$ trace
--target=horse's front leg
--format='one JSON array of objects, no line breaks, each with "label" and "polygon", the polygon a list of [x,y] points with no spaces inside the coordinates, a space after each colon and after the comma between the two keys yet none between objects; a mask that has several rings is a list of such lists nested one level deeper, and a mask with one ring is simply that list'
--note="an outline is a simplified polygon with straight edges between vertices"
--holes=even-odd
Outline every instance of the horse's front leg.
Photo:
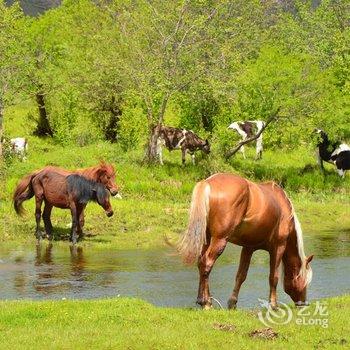
[{"label": "horse's front leg", "polygon": [[77,207],[78,222],[78,226],[77,230],[79,237],[79,239],[83,239],[84,235],[84,233],[83,228],[85,223],[84,214],[84,210],[86,206],[85,205],[78,208]]},{"label": "horse's front leg", "polygon": [[277,286],[279,278],[279,268],[281,261],[285,248],[284,246],[280,246],[270,251],[270,265],[269,284],[270,286],[269,301],[272,308],[275,309],[277,308]]},{"label": "horse's front leg", "polygon": [[209,276],[212,268],[217,258],[221,255],[225,248],[227,243],[227,239],[220,239],[212,237],[209,246],[205,245],[203,248],[201,257],[199,258],[198,265],[199,273],[200,277],[198,295],[197,300],[197,304],[201,305],[204,309],[208,309],[212,306],[210,293],[209,290]]},{"label": "horse's front leg", "polygon": [[241,251],[239,267],[238,268],[236,276],[235,284],[232,295],[228,301],[228,308],[231,309],[236,308],[237,300],[238,300],[238,296],[241,286],[245,280],[247,275],[248,270],[250,265],[251,258],[254,251],[253,249],[245,247],[243,247]]},{"label": "horse's front leg", "polygon": [[70,207],[71,209],[72,222],[71,241],[73,244],[74,246],[77,242],[77,234],[79,219],[77,209],[75,204],[71,203]]}]

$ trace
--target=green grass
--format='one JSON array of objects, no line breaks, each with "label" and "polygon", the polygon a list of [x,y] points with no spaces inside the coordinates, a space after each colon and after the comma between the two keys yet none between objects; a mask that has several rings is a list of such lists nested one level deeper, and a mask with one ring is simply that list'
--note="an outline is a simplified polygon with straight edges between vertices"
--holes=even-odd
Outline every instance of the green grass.
[{"label": "green grass", "polygon": [[[190,309],[158,308],[139,300],[126,298],[84,301],[47,301],[43,302],[21,301],[0,301],[0,349],[40,349],[44,348],[57,349],[199,349],[321,349],[327,348],[342,349],[348,348],[350,341],[348,332],[350,305],[350,296],[327,299],[329,325],[327,329],[320,326],[302,326],[295,324],[295,318],[287,325],[271,326],[278,336],[272,340],[268,339],[252,338],[249,334],[254,330],[266,328],[258,319],[256,311],[238,310],[234,311],[220,310],[205,311]],[[233,329],[228,331],[217,329],[216,324],[232,325]],[[310,310],[314,311],[316,307],[312,306]]]},{"label": "green grass", "polygon": [[[119,146],[102,141],[82,147],[71,145],[62,146],[49,139],[40,139],[31,135],[32,123],[26,119],[26,112],[32,107],[23,105],[7,111],[5,129],[8,136],[25,136],[29,138],[29,155],[27,161],[22,162],[15,158],[9,160],[1,167],[0,196],[0,240],[3,244],[34,243],[34,200],[26,201],[24,205],[28,212],[22,219],[16,216],[11,203],[13,191],[17,183],[24,175],[50,164],[72,169],[94,165],[102,159],[114,163],[117,174],[117,183],[121,186],[122,200],[112,200],[115,214],[112,218],[107,218],[101,208],[93,203],[89,204],[86,213],[86,230],[94,235],[85,240],[83,244],[121,249],[158,247],[164,244],[164,235],[175,240],[186,227],[188,210],[193,187],[196,182],[216,172],[234,172],[256,181],[274,180],[283,186],[293,200],[306,234],[316,234],[350,230],[350,217],[346,209],[350,203],[350,175],[344,180],[340,179],[331,165],[326,165],[328,169],[327,176],[323,176],[315,166],[314,152],[303,145],[294,150],[265,150],[262,161],[254,162],[254,148],[247,148],[248,159],[243,160],[241,154],[237,154],[230,162],[225,162],[219,157],[215,143],[210,157],[203,158],[199,155],[198,165],[194,166],[188,161],[185,167],[181,166],[181,156],[179,151],[170,152],[164,151],[165,165],[146,166],[142,164],[143,150],[139,148],[125,153]],[[66,210],[54,209],[52,219],[57,240],[65,239],[69,235],[70,213]]]},{"label": "green grass", "polygon": [[[0,242],[11,244],[34,242],[34,199],[24,202],[27,212],[23,218],[16,216],[11,201],[13,191],[20,178],[34,170],[50,164],[72,169],[96,164],[101,158],[116,164],[117,182],[121,187],[122,200],[111,199],[115,214],[112,218],[107,218],[102,208],[93,203],[88,205],[86,213],[86,230],[94,235],[82,243],[124,249],[157,247],[163,245],[165,235],[175,240],[186,227],[188,210],[193,186],[198,181],[219,170],[237,172],[254,180],[279,179],[274,174],[284,174],[280,166],[288,161],[284,152],[267,151],[263,160],[257,163],[252,160],[234,160],[240,167],[234,168],[227,164],[218,165],[216,159],[202,159],[197,167],[188,163],[184,168],[180,164],[180,152],[166,153],[167,163],[163,166],[146,166],[141,164],[142,150],[124,153],[117,146],[102,142],[81,148],[76,146],[65,147],[54,145],[52,141],[32,138],[30,142],[30,153],[27,161],[13,160],[4,170],[2,186],[3,190],[0,196],[0,211],[3,230],[0,234]],[[293,200],[306,233],[315,234],[324,231],[347,230],[350,226],[350,218],[345,209],[350,204],[348,178],[332,191],[330,190],[317,191],[311,186],[297,190],[287,189]],[[68,210],[54,209],[52,219],[57,239],[65,238],[69,235],[70,214]],[[264,169],[263,177],[249,171],[254,165]],[[297,168],[295,157],[297,152],[289,152],[289,163]],[[311,179],[324,179],[320,173],[314,173]],[[272,157],[277,161],[272,163]]]}]

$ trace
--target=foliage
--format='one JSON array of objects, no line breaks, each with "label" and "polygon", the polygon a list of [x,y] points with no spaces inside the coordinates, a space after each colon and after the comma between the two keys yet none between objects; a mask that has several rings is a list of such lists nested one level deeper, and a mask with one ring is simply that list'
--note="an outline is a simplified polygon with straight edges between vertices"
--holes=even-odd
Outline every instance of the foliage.
[{"label": "foliage", "polygon": [[[350,31],[349,26],[350,2],[325,0],[316,5],[311,2],[294,2],[287,6],[285,2],[248,0],[222,1],[215,0],[177,1],[115,1],[65,0],[62,5],[35,18],[23,17],[17,6],[6,7],[2,4],[2,27],[0,45],[0,84],[5,105],[30,99],[34,102],[38,92],[43,98],[49,124],[56,141],[63,144],[83,142],[70,133],[76,128],[88,135],[94,130],[94,139],[103,138],[113,142],[121,142],[124,149],[154,144],[155,138],[150,138],[150,131],[153,126],[166,120],[177,120],[179,126],[192,129],[201,134],[209,132],[222,152],[229,147],[229,133],[221,139],[220,134],[230,122],[239,119],[265,119],[280,107],[280,116],[277,122],[271,125],[266,140],[266,147],[293,147],[301,142],[309,142],[312,129],[317,126],[326,129],[332,138],[350,138],[348,124],[350,109],[349,61]],[[167,118],[175,112],[176,118]],[[134,108],[136,115],[130,115]]]}]

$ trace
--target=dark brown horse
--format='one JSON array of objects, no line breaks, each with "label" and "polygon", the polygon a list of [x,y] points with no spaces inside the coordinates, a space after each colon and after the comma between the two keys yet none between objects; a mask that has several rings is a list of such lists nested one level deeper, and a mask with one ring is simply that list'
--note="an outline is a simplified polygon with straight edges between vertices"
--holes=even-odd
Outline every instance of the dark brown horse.
[{"label": "dark brown horse", "polygon": [[[24,177],[15,189],[13,198],[15,211],[20,215],[23,213],[22,203],[34,196],[34,192],[33,183],[61,175],[61,176],[66,177],[73,174],[78,174],[90,180],[103,184],[110,192],[114,196],[118,195],[119,188],[115,182],[115,171],[113,165],[102,162],[97,166],[83,169],[79,169],[74,171],[69,171],[58,167],[48,166],[38,171],[36,171]],[[48,219],[50,217],[53,206],[48,201],[44,201],[44,196],[38,190],[38,194],[35,199],[36,203],[35,215],[36,219],[36,234],[37,238],[41,237],[40,228],[40,222],[42,213],[41,209],[43,200],[45,204],[43,213],[43,217],[46,233],[49,238],[52,238],[50,229],[52,226]],[[80,213],[79,224],[81,231],[84,225],[84,207]]]},{"label": "dark brown horse", "polygon": [[198,265],[200,278],[197,303],[204,308],[211,308],[211,298],[209,290],[209,275],[216,260],[224,250],[228,241],[242,247],[240,262],[232,295],[228,302],[228,308],[235,308],[240,288],[246,278],[252,255],[254,251],[261,249],[268,251],[270,256],[270,273],[269,277],[270,291],[269,299],[272,307],[277,307],[277,298],[276,291],[279,275],[279,267],[282,260],[284,268],[284,290],[298,306],[306,304],[306,289],[312,278],[312,271],[309,264],[314,256],[305,257],[301,227],[290,201],[283,190],[276,184],[271,182],[256,184],[238,176],[227,174],[216,174],[196,184],[193,192],[188,229],[179,244],[178,248],[186,263],[191,263],[198,260]]},{"label": "dark brown horse", "polygon": [[[72,225],[71,240],[74,245],[77,241],[78,235],[82,235],[82,228],[80,225],[80,220],[81,214],[89,201],[96,201],[105,211],[108,217],[113,216],[113,211],[109,199],[109,192],[104,185],[95,181],[89,180],[82,176],[77,174],[67,176],[51,172],[47,174],[39,174],[35,176],[31,184],[37,202],[44,201],[46,209],[49,205],[52,209],[53,206],[63,209],[70,209],[72,217]],[[50,217],[51,211],[46,213],[44,209],[43,218],[46,232],[49,238],[52,239],[52,226]],[[36,235],[37,239],[41,240],[40,221],[37,220]]]}]

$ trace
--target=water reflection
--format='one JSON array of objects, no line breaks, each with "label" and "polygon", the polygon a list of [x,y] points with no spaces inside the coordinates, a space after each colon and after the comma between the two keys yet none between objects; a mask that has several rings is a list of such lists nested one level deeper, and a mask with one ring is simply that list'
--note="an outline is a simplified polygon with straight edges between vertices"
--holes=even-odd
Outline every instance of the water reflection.
[{"label": "water reflection", "polygon": [[80,247],[74,246],[70,246],[70,254],[71,270],[71,274],[79,279],[83,277],[85,269],[87,262],[86,258],[84,257],[83,248],[79,246]]},{"label": "water reflection", "polygon": [[38,266],[42,265],[43,264],[52,264],[52,251],[53,245],[54,244],[50,243],[45,247],[44,248],[42,244],[37,244],[36,246],[36,250],[35,265]]},{"label": "water reflection", "polygon": [[[194,306],[197,289],[198,276],[196,267],[184,267],[178,257],[170,255],[168,250],[136,250],[122,251],[94,249],[88,247],[61,245],[44,242],[32,250],[5,250],[0,247],[0,296],[4,299],[15,299],[30,298],[34,299],[91,298],[113,297],[117,295],[139,297],[161,306]],[[305,244],[308,253],[315,253],[316,257],[313,262],[314,278],[309,294],[311,299],[343,294],[350,292],[348,276],[350,275],[350,259],[349,232],[342,232],[337,235],[333,233],[320,236],[305,236]],[[254,256],[247,280],[241,290],[240,307],[256,307],[258,298],[266,298],[268,294],[268,253],[258,251]],[[211,277],[211,290],[214,296],[225,302],[231,292],[239,258],[240,248],[230,246],[214,267]],[[280,290],[281,301],[289,301],[288,297]]]}]

